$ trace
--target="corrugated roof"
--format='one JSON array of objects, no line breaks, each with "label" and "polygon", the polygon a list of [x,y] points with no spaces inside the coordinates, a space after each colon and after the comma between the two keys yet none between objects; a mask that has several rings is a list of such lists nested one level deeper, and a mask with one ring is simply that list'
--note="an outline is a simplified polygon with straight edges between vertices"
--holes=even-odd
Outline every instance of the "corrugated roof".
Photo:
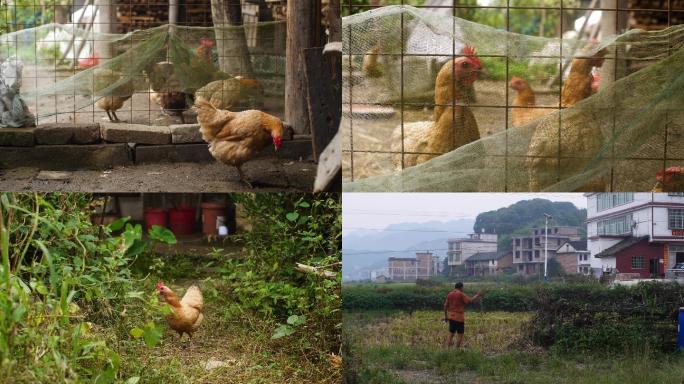
[{"label": "corrugated roof", "polygon": [[618,253],[640,242],[648,239],[648,236],[643,236],[641,237],[630,237],[625,239],[610,247],[595,255],[595,257],[599,258],[606,257],[613,257]]}]

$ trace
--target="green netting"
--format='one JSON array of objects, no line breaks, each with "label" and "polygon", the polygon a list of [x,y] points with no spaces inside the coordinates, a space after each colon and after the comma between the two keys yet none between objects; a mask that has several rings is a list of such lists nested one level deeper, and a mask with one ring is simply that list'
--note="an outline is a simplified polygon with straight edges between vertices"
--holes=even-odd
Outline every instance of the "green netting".
[{"label": "green netting", "polygon": [[[123,110],[130,111],[131,115],[155,116],[160,108],[149,96],[163,94],[182,93],[192,97],[202,88],[213,82],[211,92],[204,94],[208,98],[213,97],[225,108],[237,109],[267,105],[267,110],[278,114],[284,107],[285,39],[285,22],[268,22],[218,28],[166,25],[124,34],[102,34],[68,25],[51,24],[10,33],[0,36],[0,61],[10,63],[21,62],[21,86],[19,92],[30,112],[38,117],[38,123],[57,122],[90,122],[106,116],[97,101],[107,97],[120,97],[124,102]],[[93,59],[99,49],[110,53],[112,58],[100,57]],[[141,117],[133,116],[133,120],[145,120]],[[96,59],[97,65],[91,65]]]},{"label": "green netting", "polygon": [[[651,190],[656,183],[657,171],[684,163],[684,25],[657,31],[632,30],[618,36],[605,36],[597,42],[587,40],[542,38],[517,34],[407,6],[391,6],[343,18],[343,153],[344,191],[498,191]],[[466,44],[474,47],[484,69],[472,88],[452,77],[452,98],[444,103],[444,90],[435,95],[435,80],[439,71],[461,55]],[[603,57],[603,67],[592,70],[600,75],[598,92],[576,97],[579,101],[564,109],[558,107],[563,85],[567,85],[570,68],[591,61],[589,68],[599,65]],[[527,80],[536,94],[536,103],[513,109],[516,91],[507,87],[514,74]],[[513,126],[512,119],[516,110],[531,110],[533,105],[542,117],[520,126]],[[476,122],[480,138],[471,142],[472,117]],[[435,143],[445,138],[453,142],[447,145]],[[416,157],[426,161],[414,166]],[[589,73],[588,88],[595,76]]]}]

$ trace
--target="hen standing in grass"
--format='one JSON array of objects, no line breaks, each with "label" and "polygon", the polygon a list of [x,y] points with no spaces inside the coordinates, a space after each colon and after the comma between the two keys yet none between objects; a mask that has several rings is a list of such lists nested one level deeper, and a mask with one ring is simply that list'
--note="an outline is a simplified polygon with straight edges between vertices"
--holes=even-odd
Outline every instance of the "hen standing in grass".
[{"label": "hen standing in grass", "polygon": [[185,332],[191,338],[193,333],[198,329],[201,324],[204,317],[202,313],[203,305],[203,298],[200,290],[195,284],[189,287],[181,299],[168,287],[163,284],[160,280],[156,287],[160,295],[163,299],[172,309],[172,313],[167,316],[168,325],[179,334],[181,338]]}]

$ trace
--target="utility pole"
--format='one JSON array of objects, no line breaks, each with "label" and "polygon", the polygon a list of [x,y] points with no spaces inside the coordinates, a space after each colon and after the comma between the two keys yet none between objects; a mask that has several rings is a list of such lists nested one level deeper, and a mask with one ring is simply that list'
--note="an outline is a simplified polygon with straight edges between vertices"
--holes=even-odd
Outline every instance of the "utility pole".
[{"label": "utility pole", "polygon": [[544,256],[544,281],[548,281],[547,267],[548,261],[548,220],[553,217],[552,216],[548,214],[544,213],[545,219],[545,235]]}]

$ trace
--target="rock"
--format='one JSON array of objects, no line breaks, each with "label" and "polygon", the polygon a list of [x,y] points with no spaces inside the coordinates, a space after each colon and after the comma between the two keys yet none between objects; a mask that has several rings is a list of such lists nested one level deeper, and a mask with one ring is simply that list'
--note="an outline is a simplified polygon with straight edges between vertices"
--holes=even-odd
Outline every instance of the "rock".
[{"label": "rock", "polygon": [[225,366],[229,365],[227,364],[229,363],[217,360],[209,360],[204,364],[204,369],[208,371],[211,370]]},{"label": "rock", "polygon": [[34,128],[0,128],[0,146],[17,147],[29,147],[35,145]]},{"label": "rock", "polygon": [[204,143],[199,128],[200,128],[199,124],[181,124],[177,125],[170,125],[169,128],[171,132],[172,138],[172,143],[176,144],[185,143]]},{"label": "rock", "polygon": [[49,145],[70,144],[91,144],[96,143],[101,140],[100,129],[100,125],[96,123],[79,124],[73,123],[58,123],[42,125],[35,129],[35,139],[37,144]]},{"label": "rock", "polygon": [[40,171],[36,177],[36,179],[41,180],[67,180],[71,178],[72,174],[71,172],[48,171]]},{"label": "rock", "polygon": [[101,125],[102,138],[108,142],[121,143],[152,144],[158,145],[171,144],[171,132],[168,126],[153,126],[138,124],[103,122]]}]

